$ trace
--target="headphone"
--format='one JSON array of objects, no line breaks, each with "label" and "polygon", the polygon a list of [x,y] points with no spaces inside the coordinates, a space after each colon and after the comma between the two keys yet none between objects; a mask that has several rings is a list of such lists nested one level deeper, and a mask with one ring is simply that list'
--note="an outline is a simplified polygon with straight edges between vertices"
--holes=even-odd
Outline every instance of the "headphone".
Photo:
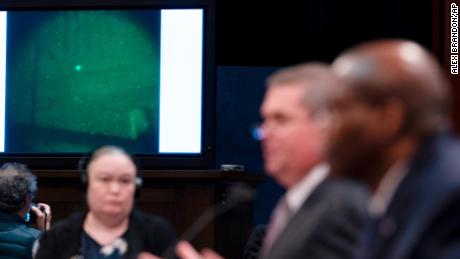
[{"label": "headphone", "polygon": [[[88,174],[88,166],[94,159],[95,154],[105,148],[110,149],[117,150],[124,154],[132,161],[135,166],[136,170],[135,175],[136,173],[135,182],[135,198],[137,199],[140,194],[140,190],[143,184],[142,173],[138,169],[138,163],[136,159],[132,156],[119,147],[113,146],[105,146],[98,148],[84,156],[79,159],[78,164],[78,169],[80,176],[80,180],[83,191],[86,193],[87,191],[89,179]],[[110,155],[110,152],[106,153]],[[103,155],[105,154],[101,154],[101,156]]]}]

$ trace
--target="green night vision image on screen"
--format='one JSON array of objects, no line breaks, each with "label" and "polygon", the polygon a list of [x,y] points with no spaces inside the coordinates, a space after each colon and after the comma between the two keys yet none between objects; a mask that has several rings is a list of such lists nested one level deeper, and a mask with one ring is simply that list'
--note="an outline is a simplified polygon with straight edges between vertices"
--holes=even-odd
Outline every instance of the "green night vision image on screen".
[{"label": "green night vision image on screen", "polygon": [[118,145],[135,155],[176,154],[202,154],[203,119],[204,59],[204,12],[203,8],[165,9],[48,9],[0,11],[0,154],[55,154],[86,153],[101,145]]},{"label": "green night vision image on screen", "polygon": [[31,11],[9,12],[7,20],[7,54],[5,132],[5,150],[12,152],[32,153],[41,152],[84,152],[108,143],[122,146],[134,153],[158,153],[160,60],[160,14],[158,10],[132,10],[128,11],[106,10],[85,11]]}]

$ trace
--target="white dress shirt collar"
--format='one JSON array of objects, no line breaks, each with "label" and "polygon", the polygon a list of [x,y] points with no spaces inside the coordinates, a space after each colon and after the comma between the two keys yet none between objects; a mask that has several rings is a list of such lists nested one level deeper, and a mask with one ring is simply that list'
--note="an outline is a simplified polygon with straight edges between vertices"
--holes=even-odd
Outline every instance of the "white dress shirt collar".
[{"label": "white dress shirt collar", "polygon": [[383,215],[387,209],[395,193],[397,188],[403,179],[407,174],[408,171],[406,161],[399,161],[391,166],[380,182],[375,192],[372,196],[371,200],[369,204],[369,212],[372,217],[379,217]]},{"label": "white dress shirt collar", "polygon": [[310,195],[319,185],[327,176],[329,173],[329,166],[325,164],[319,164],[311,169],[302,179],[302,180],[289,189],[287,191],[285,195],[286,200],[291,213],[296,213],[305,201]]}]

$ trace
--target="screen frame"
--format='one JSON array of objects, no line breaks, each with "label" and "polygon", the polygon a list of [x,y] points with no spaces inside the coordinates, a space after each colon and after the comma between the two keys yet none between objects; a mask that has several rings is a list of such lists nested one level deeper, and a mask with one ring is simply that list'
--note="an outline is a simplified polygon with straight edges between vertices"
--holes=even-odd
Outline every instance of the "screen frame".
[{"label": "screen frame", "polygon": [[[215,5],[214,0],[106,0],[102,1],[86,0],[69,0],[64,2],[57,0],[30,0],[14,1],[7,0],[0,4],[0,11],[35,10],[79,10],[92,9],[96,10],[127,9],[185,9],[198,8],[203,9],[204,16],[203,23],[203,34],[202,103],[201,142],[201,154],[168,154],[134,155],[141,169],[153,170],[158,169],[185,169],[210,168],[214,166],[215,150],[215,92],[216,82],[215,75],[216,71],[215,58]],[[0,153],[0,159],[4,162],[17,162],[24,163],[32,169],[78,169],[78,160],[89,154],[78,153],[54,154],[38,154]]]}]

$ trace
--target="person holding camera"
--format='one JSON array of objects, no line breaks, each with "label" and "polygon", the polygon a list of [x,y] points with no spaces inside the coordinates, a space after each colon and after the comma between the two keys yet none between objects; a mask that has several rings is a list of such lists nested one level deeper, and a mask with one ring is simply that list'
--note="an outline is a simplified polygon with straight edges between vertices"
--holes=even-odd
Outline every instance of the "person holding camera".
[{"label": "person holding camera", "polygon": [[[37,190],[37,179],[25,165],[17,163],[6,163],[0,169],[0,257],[15,258],[32,258],[35,244],[43,231],[49,229],[51,220],[51,212],[50,208],[47,204],[41,203],[34,205],[32,201],[36,194]],[[38,229],[33,228],[29,226],[28,221],[30,218],[30,211],[36,215],[37,220],[36,224]]]}]

